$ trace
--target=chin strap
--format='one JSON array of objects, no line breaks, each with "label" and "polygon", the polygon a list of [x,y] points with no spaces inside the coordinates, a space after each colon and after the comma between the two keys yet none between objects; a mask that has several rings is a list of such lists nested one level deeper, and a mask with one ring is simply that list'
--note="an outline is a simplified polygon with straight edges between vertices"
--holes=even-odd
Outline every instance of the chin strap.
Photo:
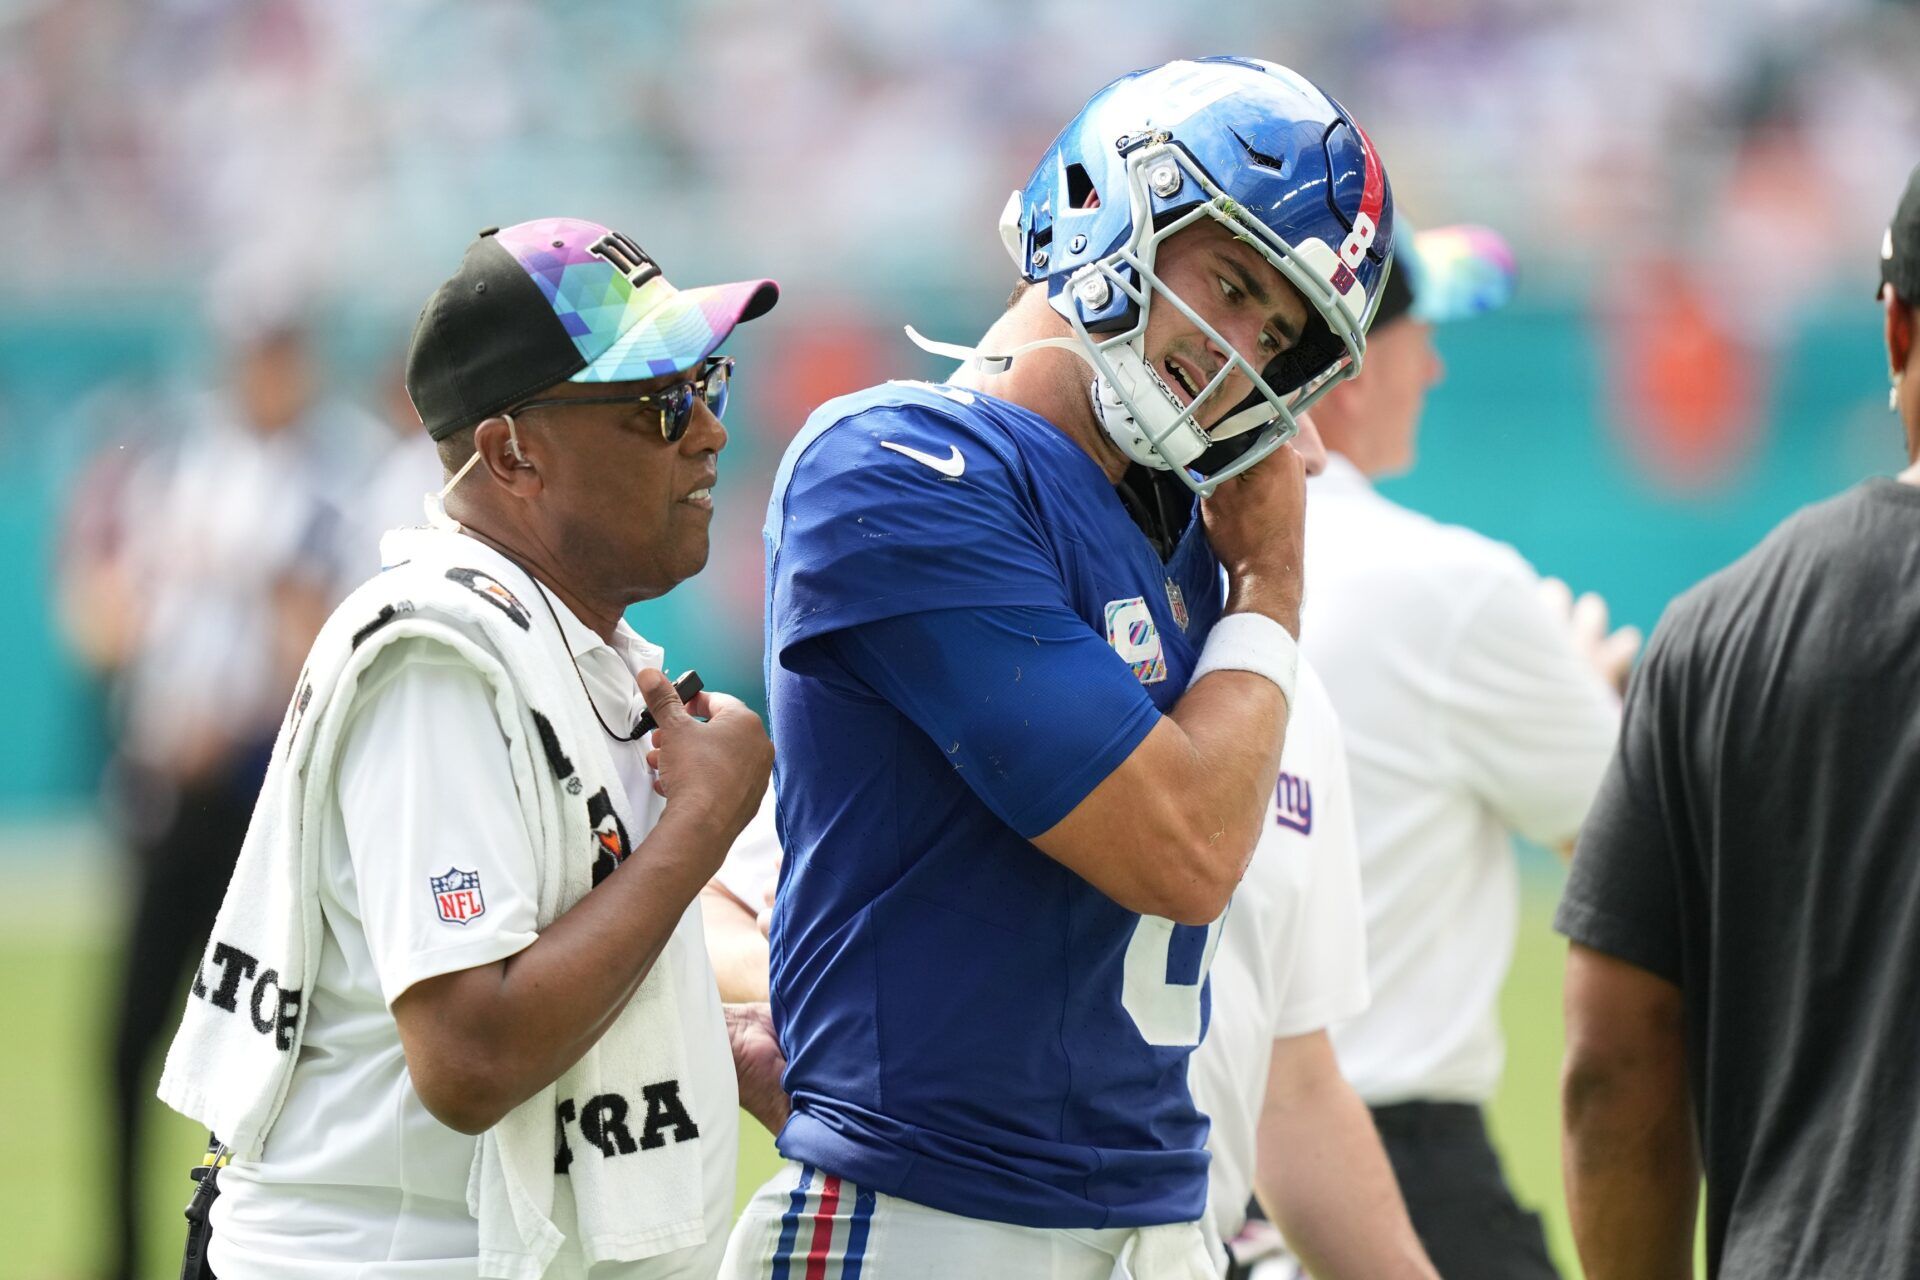
[{"label": "chin strap", "polygon": [[1077,339],[1066,337],[1045,338],[1023,344],[1004,354],[995,355],[983,354],[975,347],[932,340],[919,333],[912,325],[905,325],[905,332],[911,342],[928,353],[959,360],[967,367],[991,374],[1003,373],[1009,370],[1017,357],[1036,349],[1055,348],[1069,351],[1097,370],[1091,357]]},{"label": "chin strap", "polygon": [[[1017,357],[1037,349],[1054,348],[1067,351],[1081,359],[1095,375],[1089,386],[1089,404],[1109,436],[1129,459],[1156,471],[1191,465],[1209,446],[1270,424],[1277,417],[1260,404],[1233,413],[1209,431],[1194,424],[1183,448],[1173,440],[1163,437],[1158,450],[1148,445],[1141,425],[1080,340],[1070,337],[1043,338],[1018,346],[1003,354],[984,354],[976,347],[938,341],[926,337],[909,324],[904,330],[911,342],[928,353],[960,361],[964,367],[993,375],[1009,371]],[[1130,366],[1155,384],[1167,400],[1169,413],[1177,417],[1182,411],[1169,390],[1130,347],[1110,356],[1125,374]]]},{"label": "chin strap", "polygon": [[[1189,457],[1177,460],[1151,448],[1131,411],[1079,339],[1071,337],[1042,338],[1016,347],[1003,354],[982,354],[978,348],[930,340],[909,325],[904,329],[911,342],[929,353],[959,360],[963,366],[990,374],[1005,373],[1019,356],[1036,349],[1055,348],[1070,352],[1082,360],[1094,374],[1089,389],[1091,407],[1107,434],[1130,460],[1163,471],[1190,461],[1204,449],[1204,432],[1195,431],[1201,441],[1190,442]],[[1126,367],[1128,361],[1155,381],[1159,380],[1130,347],[1109,357]],[[1164,393],[1172,406],[1171,392]]]}]

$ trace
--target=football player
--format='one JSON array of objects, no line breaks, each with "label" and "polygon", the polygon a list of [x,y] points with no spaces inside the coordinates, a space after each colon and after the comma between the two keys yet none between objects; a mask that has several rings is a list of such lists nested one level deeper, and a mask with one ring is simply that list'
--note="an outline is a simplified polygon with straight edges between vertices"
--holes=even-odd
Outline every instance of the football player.
[{"label": "football player", "polygon": [[1129,74],[1099,92],[1056,140],[1001,220],[1022,284],[978,349],[922,344],[967,361],[947,384],[887,384],[822,406],[786,452],[768,510],[767,688],[777,750],[782,873],[771,933],[772,994],[793,1111],[778,1140],[789,1164],[754,1197],[734,1231],[725,1276],[1097,1277],[1214,1275],[1200,1226],[1207,1193],[1206,1123],[1186,1089],[1186,1064],[1208,1021],[1206,974],[1223,911],[1267,818],[1291,695],[1300,592],[1303,460],[1289,445],[1300,411],[1357,364],[1392,246],[1391,194],[1377,153],[1345,110],[1292,70],[1248,58],[1205,58]]}]

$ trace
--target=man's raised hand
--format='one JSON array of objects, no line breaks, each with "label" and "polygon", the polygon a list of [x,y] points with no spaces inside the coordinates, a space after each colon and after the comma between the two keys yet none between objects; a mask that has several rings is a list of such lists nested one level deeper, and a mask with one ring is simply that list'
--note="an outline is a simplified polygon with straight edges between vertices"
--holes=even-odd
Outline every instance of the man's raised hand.
[{"label": "man's raised hand", "polygon": [[647,760],[655,772],[654,789],[667,799],[668,808],[690,807],[723,830],[728,845],[756,813],[768,781],[773,757],[773,747],[758,716],[741,701],[721,692],[703,691],[684,704],[663,673],[649,669],[638,673],[639,688],[656,723]]}]

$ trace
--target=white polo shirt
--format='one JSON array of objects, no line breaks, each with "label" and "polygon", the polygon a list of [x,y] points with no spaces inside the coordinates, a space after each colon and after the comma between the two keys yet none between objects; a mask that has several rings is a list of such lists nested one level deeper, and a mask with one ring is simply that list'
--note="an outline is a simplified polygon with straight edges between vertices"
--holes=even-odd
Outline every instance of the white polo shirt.
[{"label": "white polo shirt", "polygon": [[1229,908],[1210,973],[1211,1017],[1204,1040],[1189,1060],[1188,1078],[1196,1103],[1211,1119],[1208,1221],[1221,1240],[1232,1240],[1243,1226],[1254,1181],[1257,1127],[1263,1109],[1274,1041],[1313,1032],[1361,1013],[1367,1006],[1366,942],[1352,802],[1339,724],[1326,690],[1307,663],[1302,663],[1287,728],[1279,781],[1265,830]]},{"label": "white polo shirt", "polygon": [[[444,1127],[426,1111],[411,1083],[390,1004],[421,979],[504,960],[537,940],[535,860],[488,687],[478,672],[429,640],[400,640],[373,661],[357,691],[321,845],[320,896],[325,935],[302,1042],[286,1100],[258,1162],[233,1164],[221,1174],[211,1261],[216,1273],[242,1280],[470,1280],[477,1275],[477,1224],[466,1208],[467,1183],[478,1139]],[[669,941],[687,1061],[686,1100],[703,1136],[707,1244],[639,1263],[594,1267],[592,1280],[707,1280],[719,1266],[733,1212],[738,1115],[734,1070],[697,904],[689,905]],[[661,653],[620,623],[610,646],[553,598],[556,614],[601,717],[618,729],[633,723],[643,705],[633,676],[641,667],[661,667]],[[624,793],[612,798],[636,847],[660,815],[643,741],[609,743]],[[484,911],[462,925],[441,920],[429,881],[452,867],[477,872]],[[510,583],[523,578],[503,557],[476,541],[474,562]],[[568,1243],[548,1275],[587,1275],[575,1243]]]},{"label": "white polo shirt", "polygon": [[1333,1035],[1343,1069],[1362,1097],[1374,1105],[1414,1099],[1484,1103],[1498,1085],[1504,1050],[1495,1007],[1512,955],[1520,901],[1512,833],[1556,845],[1577,832],[1612,752],[1619,718],[1618,699],[1578,652],[1570,627],[1539,599],[1537,574],[1512,548],[1460,527],[1441,524],[1381,497],[1352,463],[1334,453],[1325,472],[1309,482],[1303,648],[1323,679],[1338,712],[1348,746],[1364,892],[1372,1007]]}]

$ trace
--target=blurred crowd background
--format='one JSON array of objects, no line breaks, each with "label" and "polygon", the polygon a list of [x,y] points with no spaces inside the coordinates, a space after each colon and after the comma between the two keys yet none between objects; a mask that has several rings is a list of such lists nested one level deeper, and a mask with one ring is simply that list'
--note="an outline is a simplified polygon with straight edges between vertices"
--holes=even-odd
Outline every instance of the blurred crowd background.
[{"label": "blurred crowd background", "polygon": [[[561,213],[608,223],[639,241],[684,285],[767,273],[786,286],[781,308],[731,346],[741,357],[708,573],[633,619],[711,683],[759,700],[762,511],[778,452],[820,400],[885,377],[939,376],[899,327],[969,342],[997,312],[1014,277],[994,228],[1007,194],[1085,97],[1115,74],[1176,56],[1241,51],[1294,65],[1342,100],[1370,130],[1410,221],[1488,223],[1515,246],[1521,287],[1511,308],[1438,335],[1450,380],[1434,397],[1417,470],[1388,489],[1413,506],[1512,541],[1543,570],[1608,596],[1619,619],[1649,628],[1673,594],[1734,557],[1793,507],[1902,462],[1872,306],[1879,236],[1920,142],[1920,9],[1906,0],[1359,0],[1281,5],[1265,0],[626,0],[0,0],[0,556],[9,567],[0,620],[0,923],[39,942],[0,985],[0,1024],[54,1027],[77,1054],[47,1107],[93,1098],[93,1077],[148,1069],[112,1003],[113,960],[98,959],[54,1015],[26,973],[53,953],[110,957],[125,887],[176,831],[182,799],[220,797],[238,822],[310,634],[332,600],[375,568],[378,530],[414,520],[438,473],[399,384],[399,363],[415,311],[479,228]],[[93,1165],[76,1156],[33,1187],[48,1203],[94,1204]],[[98,1240],[0,1254],[0,1275],[38,1255],[83,1268]],[[27,1079],[30,1036],[0,1047],[0,1083]],[[174,973],[153,975],[152,1023],[171,1025]],[[22,1111],[0,1145],[41,1139]]]}]

